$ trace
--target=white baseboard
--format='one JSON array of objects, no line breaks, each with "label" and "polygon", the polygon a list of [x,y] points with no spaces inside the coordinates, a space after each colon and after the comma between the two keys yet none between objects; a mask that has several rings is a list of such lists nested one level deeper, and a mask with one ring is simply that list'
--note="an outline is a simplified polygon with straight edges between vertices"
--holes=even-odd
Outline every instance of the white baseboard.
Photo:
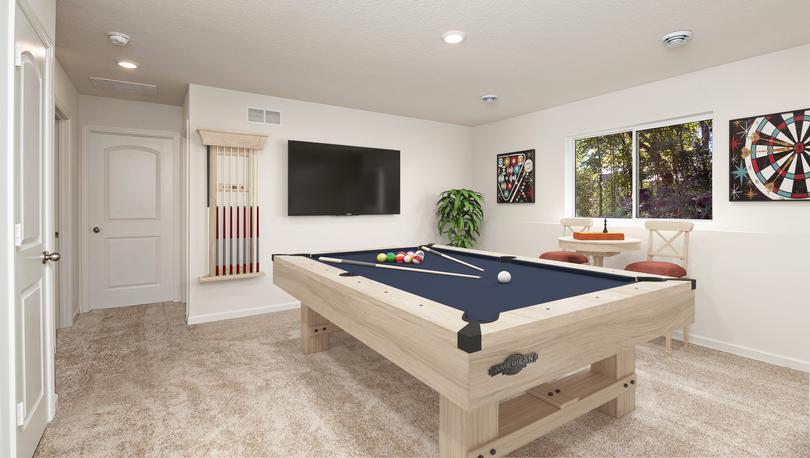
[{"label": "white baseboard", "polygon": [[291,302],[283,303],[245,309],[232,310],[224,312],[220,312],[200,315],[188,316],[187,321],[187,325],[192,325],[216,321],[239,318],[287,310],[295,309],[300,307],[300,301],[293,301]]},{"label": "white baseboard", "polygon": [[[695,335],[690,333],[689,338],[690,343],[737,355],[776,365],[798,370],[805,372],[810,372],[810,362],[778,355],[713,339]],[[682,331],[673,332],[673,337],[682,341]]]}]

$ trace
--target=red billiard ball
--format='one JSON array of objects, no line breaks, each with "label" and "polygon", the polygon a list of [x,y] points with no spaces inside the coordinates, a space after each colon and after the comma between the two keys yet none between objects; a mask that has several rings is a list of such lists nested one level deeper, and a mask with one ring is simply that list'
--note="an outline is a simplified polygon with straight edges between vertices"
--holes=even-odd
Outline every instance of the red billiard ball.
[{"label": "red billiard ball", "polygon": [[395,260],[398,263],[403,263],[404,261],[405,254],[402,252],[401,252],[396,255]]}]

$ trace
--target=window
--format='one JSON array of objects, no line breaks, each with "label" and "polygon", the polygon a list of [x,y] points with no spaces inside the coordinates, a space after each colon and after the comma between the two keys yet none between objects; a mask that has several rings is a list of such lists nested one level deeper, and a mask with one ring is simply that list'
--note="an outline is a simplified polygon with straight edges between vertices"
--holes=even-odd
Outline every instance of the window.
[{"label": "window", "polygon": [[627,131],[619,133],[577,140],[575,145],[576,155],[576,167],[575,190],[577,216],[628,218],[632,217],[632,133]]},{"label": "window", "polygon": [[594,217],[634,218],[712,219],[712,171],[711,166],[713,142],[711,119],[703,119],[651,128],[641,128],[598,136],[576,139],[574,143],[575,157],[575,212],[577,216]]}]

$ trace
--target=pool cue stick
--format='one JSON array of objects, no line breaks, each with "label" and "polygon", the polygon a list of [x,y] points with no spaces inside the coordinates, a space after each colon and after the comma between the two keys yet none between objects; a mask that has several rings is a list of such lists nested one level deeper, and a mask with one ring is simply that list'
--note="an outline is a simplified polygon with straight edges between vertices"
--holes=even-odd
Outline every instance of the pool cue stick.
[{"label": "pool cue stick", "polygon": [[[213,162],[214,162],[212,166],[216,176],[211,176],[210,169],[209,170],[209,179],[214,181],[214,189],[213,196],[210,196],[209,199],[213,198],[213,202],[209,201],[209,205],[213,205],[215,216],[215,235],[214,233],[215,243],[214,249],[215,251],[215,276],[219,276],[220,272],[220,268],[219,264],[220,260],[219,234],[220,224],[219,211],[218,178],[219,174],[218,153],[218,147],[214,146]],[[211,146],[208,147],[210,153]],[[210,180],[209,187],[211,186]]]},{"label": "pool cue stick", "polygon": [[319,257],[318,260],[324,262],[355,265],[405,271],[439,275],[453,276],[467,278],[480,279],[480,276],[440,271],[399,266],[384,264],[379,264],[367,262],[349,260],[327,257]]},{"label": "pool cue stick", "polygon": [[483,272],[484,269],[471,264],[460,260],[443,253],[434,249],[432,249],[426,246],[420,246],[420,249],[424,250],[424,251],[436,254],[442,257],[466,266]]},{"label": "pool cue stick", "polygon": [[256,210],[256,236],[255,240],[256,260],[256,273],[260,272],[260,249],[259,245],[260,237],[260,216],[259,212],[260,210],[260,206],[258,202],[259,190],[259,178],[258,159],[254,156],[254,176],[255,180],[253,185],[256,196],[255,202]]},{"label": "pool cue stick", "polygon": [[248,225],[250,226],[250,244],[249,242],[250,253],[248,256],[248,261],[250,273],[253,273],[253,150],[250,150],[248,158],[248,165],[250,168],[250,173],[248,173],[248,213],[250,213]]},{"label": "pool cue stick", "polygon": [[240,186],[241,186],[241,171],[240,160],[241,148],[237,148],[236,167],[236,215],[237,213],[236,222],[237,227],[236,236],[236,274],[242,273],[241,268],[241,257],[242,239],[241,222],[240,214],[242,203],[242,198]]},{"label": "pool cue stick", "polygon": [[246,273],[246,244],[247,240],[246,227],[246,203],[247,197],[245,192],[246,172],[246,168],[244,160],[244,156],[245,150],[242,150],[242,154],[240,154],[240,201],[239,210],[241,213],[241,223],[240,228],[241,232],[240,243],[240,249],[241,253],[239,265],[242,274]]}]

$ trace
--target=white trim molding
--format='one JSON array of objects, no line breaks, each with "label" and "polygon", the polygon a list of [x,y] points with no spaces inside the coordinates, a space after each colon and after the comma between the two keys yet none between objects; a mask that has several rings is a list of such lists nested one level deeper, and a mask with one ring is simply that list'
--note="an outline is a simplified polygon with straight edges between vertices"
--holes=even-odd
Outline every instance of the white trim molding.
[{"label": "white trim molding", "polygon": [[292,301],[283,303],[238,310],[188,316],[187,321],[187,325],[193,325],[216,321],[239,318],[288,310],[292,310],[300,307],[300,301]]},{"label": "white trim molding", "polygon": [[[804,361],[750,348],[696,335],[689,333],[689,343],[720,351],[755,360],[801,371],[810,373],[810,361]],[[683,331],[675,331],[672,338],[682,341],[683,335]]]}]

